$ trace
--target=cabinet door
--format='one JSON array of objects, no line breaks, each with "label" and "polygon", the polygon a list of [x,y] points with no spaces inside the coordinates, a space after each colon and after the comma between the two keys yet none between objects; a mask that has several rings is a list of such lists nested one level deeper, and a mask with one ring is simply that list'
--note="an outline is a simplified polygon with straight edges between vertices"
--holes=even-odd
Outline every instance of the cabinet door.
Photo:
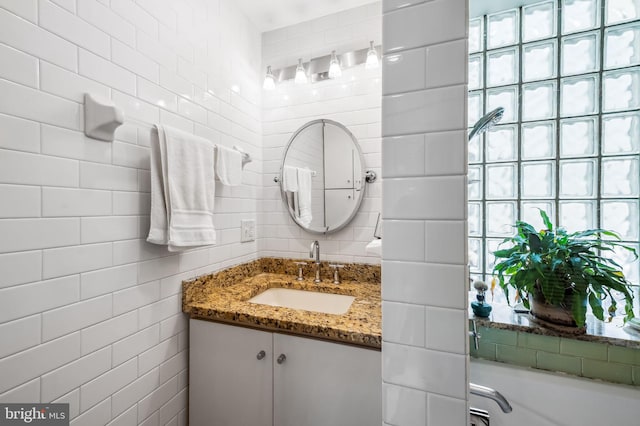
[{"label": "cabinet door", "polygon": [[[382,424],[381,399],[381,353],[377,351],[345,345],[279,334],[274,334],[274,426],[366,426]],[[279,365],[276,361],[282,353],[287,359]]]},{"label": "cabinet door", "polygon": [[[272,347],[272,333],[258,331],[245,328],[198,320],[190,320],[189,418],[191,426],[271,426],[273,421],[272,412],[272,370],[273,366]],[[261,351],[265,352],[265,357],[259,360],[257,355]]]},{"label": "cabinet door", "polygon": [[351,138],[343,129],[327,123],[324,127],[324,153],[325,189],[339,189],[354,188],[354,163],[355,157],[359,154],[354,149],[353,142]]},{"label": "cabinet door", "polygon": [[325,192],[326,205],[331,207],[326,209],[326,223],[329,229],[331,229],[337,225],[345,223],[345,222],[354,211],[354,209],[356,202],[353,189],[327,189]]}]

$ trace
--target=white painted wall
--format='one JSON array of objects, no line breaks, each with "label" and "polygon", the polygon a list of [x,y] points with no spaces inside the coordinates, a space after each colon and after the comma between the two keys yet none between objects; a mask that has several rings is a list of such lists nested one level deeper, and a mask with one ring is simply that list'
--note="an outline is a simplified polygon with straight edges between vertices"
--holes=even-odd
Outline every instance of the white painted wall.
[{"label": "white painted wall", "polygon": [[383,328],[383,415],[387,425],[468,426],[468,380],[467,295],[467,216],[466,199],[467,147],[466,124],[467,40],[467,0],[404,1],[383,0],[383,43],[384,49],[382,123],[383,145],[382,154],[384,238],[382,262]]},{"label": "white painted wall", "polygon": [[[381,70],[367,70],[362,65],[343,71],[342,78],[300,86],[294,84],[292,80],[279,84],[275,91],[263,93],[264,188],[261,201],[259,248],[262,256],[275,256],[307,258],[312,240],[320,240],[321,259],[342,262],[380,263],[380,257],[365,255],[365,245],[372,240],[377,216],[381,209],[381,180],[367,187],[361,208],[352,223],[342,230],[328,236],[316,235],[304,231],[291,220],[281,199],[279,187],[272,179],[278,175],[285,147],[293,133],[306,122],[321,118],[328,118],[342,123],[354,134],[363,150],[366,170],[371,169],[380,174],[381,159],[380,144]],[[338,54],[368,47],[370,39],[381,44],[381,4],[378,2],[263,34],[263,69],[269,64],[275,69],[296,64],[299,57],[306,61],[314,57],[325,56],[335,49]]]},{"label": "white painted wall", "polygon": [[[180,280],[258,257],[256,243],[240,244],[240,219],[256,219],[257,197],[261,183],[261,35],[238,10],[234,0],[0,0],[0,242],[0,402],[69,402],[73,425],[134,424],[155,425],[186,424],[188,323],[181,311]],[[149,128],[127,125],[118,130],[114,144],[90,140],[83,136],[82,93],[87,91],[110,98],[131,117],[176,126],[228,146],[240,145],[255,157],[243,174],[243,185],[232,189],[216,186],[218,246],[176,254],[144,242],[148,228],[149,196]]]}]

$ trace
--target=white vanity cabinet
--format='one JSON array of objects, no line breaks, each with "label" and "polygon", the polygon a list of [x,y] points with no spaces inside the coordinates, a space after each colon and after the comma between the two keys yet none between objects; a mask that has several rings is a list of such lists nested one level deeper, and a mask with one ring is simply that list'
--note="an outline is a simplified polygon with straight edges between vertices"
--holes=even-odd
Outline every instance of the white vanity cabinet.
[{"label": "white vanity cabinet", "polygon": [[[272,334],[255,330],[199,320],[190,320],[189,401],[189,426],[272,426],[272,388],[273,384],[272,361]],[[264,358],[258,360],[260,352],[264,350]]]},{"label": "white vanity cabinet", "polygon": [[[326,426],[330,425],[359,426],[381,425],[382,421],[381,392],[381,352],[337,343],[273,333],[275,365],[273,370],[274,392],[274,426]],[[287,358],[281,365],[276,362],[282,353]]]},{"label": "white vanity cabinet", "polygon": [[248,425],[297,426],[368,426],[382,424],[381,391],[381,355],[379,351],[323,341],[198,320],[190,320],[190,368],[189,417],[191,426],[244,426]]}]

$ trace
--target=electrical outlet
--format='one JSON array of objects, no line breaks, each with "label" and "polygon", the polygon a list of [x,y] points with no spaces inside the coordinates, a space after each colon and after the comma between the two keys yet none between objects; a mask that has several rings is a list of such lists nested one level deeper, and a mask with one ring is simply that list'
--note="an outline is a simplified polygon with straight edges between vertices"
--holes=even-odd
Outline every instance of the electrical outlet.
[{"label": "electrical outlet", "polygon": [[255,224],[255,220],[241,220],[241,242],[247,242],[254,241],[256,237]]}]

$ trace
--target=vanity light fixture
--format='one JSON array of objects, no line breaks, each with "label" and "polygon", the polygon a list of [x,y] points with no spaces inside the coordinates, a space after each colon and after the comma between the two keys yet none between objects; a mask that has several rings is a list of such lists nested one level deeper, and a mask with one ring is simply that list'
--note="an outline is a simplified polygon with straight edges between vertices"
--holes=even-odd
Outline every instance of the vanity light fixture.
[{"label": "vanity light fixture", "polygon": [[295,84],[304,84],[308,83],[308,80],[306,72],[302,62],[302,58],[298,58],[298,64],[296,70],[295,78],[294,80]]},{"label": "vanity light fixture", "polygon": [[[329,79],[335,79],[342,76],[342,70],[352,68],[356,66],[363,65],[367,70],[375,69],[380,67],[380,58],[378,53],[381,48],[381,45],[375,46],[372,41],[369,46],[365,48],[342,53],[343,54],[337,55],[335,50],[326,55],[312,58],[304,64],[301,57],[297,64],[288,66],[273,70],[271,66],[268,66],[263,86],[265,91],[274,90],[278,84],[289,80],[293,80],[295,84],[314,83]],[[353,74],[349,81],[355,81],[357,77]]]},{"label": "vanity light fixture", "polygon": [[333,79],[341,77],[342,73],[340,63],[337,58],[336,52],[334,49],[331,54],[330,64],[328,73],[328,77],[332,79]]},{"label": "vanity light fixture", "polygon": [[367,53],[367,56],[365,65],[365,69],[375,69],[379,67],[379,60],[377,52],[374,46],[374,41],[370,41],[370,47]]},{"label": "vanity light fixture", "polygon": [[272,72],[272,70],[271,66],[267,66],[267,70],[263,84],[263,89],[269,91],[271,91],[275,89],[275,78]]}]

